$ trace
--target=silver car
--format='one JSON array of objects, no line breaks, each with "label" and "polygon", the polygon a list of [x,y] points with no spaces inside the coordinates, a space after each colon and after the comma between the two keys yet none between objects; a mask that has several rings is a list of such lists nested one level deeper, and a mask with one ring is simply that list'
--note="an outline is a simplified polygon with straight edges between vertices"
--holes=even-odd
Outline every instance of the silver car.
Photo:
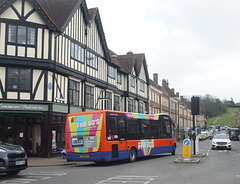
[{"label": "silver car", "polygon": [[228,135],[224,134],[217,134],[213,137],[212,142],[212,149],[227,149],[231,150],[231,140],[230,140]]},{"label": "silver car", "polygon": [[28,165],[27,160],[27,155],[25,151],[22,146],[10,144],[0,141],[0,173],[5,173],[9,175],[14,175],[18,174],[21,170],[26,169]]}]

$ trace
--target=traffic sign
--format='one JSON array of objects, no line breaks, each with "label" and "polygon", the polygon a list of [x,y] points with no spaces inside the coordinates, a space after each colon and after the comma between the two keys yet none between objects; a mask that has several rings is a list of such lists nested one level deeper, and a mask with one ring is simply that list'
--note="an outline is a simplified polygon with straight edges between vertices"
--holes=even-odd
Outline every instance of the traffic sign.
[{"label": "traffic sign", "polygon": [[191,151],[191,143],[190,139],[184,139],[183,142],[183,157],[187,159],[190,158],[191,154],[190,155]]},{"label": "traffic sign", "polygon": [[184,139],[183,143],[185,147],[186,146],[189,146],[190,144],[190,140],[188,139]]}]

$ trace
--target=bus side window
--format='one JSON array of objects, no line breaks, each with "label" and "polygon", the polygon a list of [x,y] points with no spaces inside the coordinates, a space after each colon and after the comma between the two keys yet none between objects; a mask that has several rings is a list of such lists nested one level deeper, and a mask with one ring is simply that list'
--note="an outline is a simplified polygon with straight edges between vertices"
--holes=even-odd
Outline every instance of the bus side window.
[{"label": "bus side window", "polygon": [[150,120],[150,126],[151,138],[153,139],[160,138],[160,125],[158,121]]},{"label": "bus side window", "polygon": [[118,119],[118,136],[120,140],[125,140],[125,120],[123,119]]},{"label": "bus side window", "polygon": [[171,124],[169,121],[165,121],[166,133],[167,138],[171,138],[172,137],[172,133]]},{"label": "bus side window", "polygon": [[162,118],[160,121],[160,138],[166,138],[166,133],[165,122]]},{"label": "bus side window", "polygon": [[139,119],[140,127],[140,139],[146,139],[150,138],[149,122],[148,120],[147,120]]},{"label": "bus side window", "polygon": [[107,140],[111,141],[114,140],[118,140],[117,124],[117,122],[116,117],[109,117],[107,120]]},{"label": "bus side window", "polygon": [[126,121],[127,131],[127,139],[130,140],[135,140],[139,139],[140,135],[139,137],[139,124],[137,119],[130,119],[132,118],[128,119],[127,117]]}]

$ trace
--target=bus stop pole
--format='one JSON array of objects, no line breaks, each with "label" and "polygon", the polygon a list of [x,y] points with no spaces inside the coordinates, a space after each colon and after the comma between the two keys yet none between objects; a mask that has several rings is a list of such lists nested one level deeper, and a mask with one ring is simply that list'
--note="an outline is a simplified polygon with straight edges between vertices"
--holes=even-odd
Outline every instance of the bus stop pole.
[{"label": "bus stop pole", "polygon": [[196,143],[195,145],[196,141],[195,143],[196,139],[196,136],[197,132],[195,130],[195,115],[193,115],[193,133],[194,131],[193,136],[193,141],[194,147],[193,145],[194,149],[194,156],[196,153]]}]

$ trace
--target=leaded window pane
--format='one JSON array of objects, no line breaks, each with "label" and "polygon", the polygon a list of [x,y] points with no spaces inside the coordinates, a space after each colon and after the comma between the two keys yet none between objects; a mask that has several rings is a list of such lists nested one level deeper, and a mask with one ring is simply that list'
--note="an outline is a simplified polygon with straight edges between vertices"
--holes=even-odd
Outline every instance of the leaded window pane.
[{"label": "leaded window pane", "polygon": [[19,72],[17,68],[8,68],[8,81],[7,85],[8,89],[18,89],[18,84]]},{"label": "leaded window pane", "polygon": [[25,69],[23,70],[24,69],[20,70],[20,76],[19,80],[20,86],[20,90],[24,90],[26,89],[30,90],[31,85],[30,80],[31,82],[30,76],[31,76],[30,74],[31,70],[29,69]]},{"label": "leaded window pane", "polygon": [[75,105],[79,105],[79,100],[80,86],[79,82],[78,82],[71,80],[69,82],[69,96],[70,104]]},{"label": "leaded window pane", "polygon": [[8,31],[8,42],[12,43],[16,43],[16,37],[17,27],[13,25],[9,25],[8,28],[9,28]]},{"label": "leaded window pane", "polygon": [[36,44],[35,43],[35,29],[33,28],[28,28],[27,40],[27,44],[32,45]]},{"label": "leaded window pane", "polygon": [[31,70],[29,69],[24,69],[12,68],[8,68],[7,81],[8,79],[7,89],[9,90],[13,90],[30,91],[31,89]]},{"label": "leaded window pane", "polygon": [[20,44],[26,44],[26,27],[24,26],[18,26],[18,39],[17,43]]},{"label": "leaded window pane", "polygon": [[71,57],[75,58],[74,57],[74,53],[75,53],[74,47],[75,49],[74,45],[75,44],[71,42]]},{"label": "leaded window pane", "polygon": [[85,94],[85,105],[88,107],[94,107],[94,87],[88,86],[86,84],[86,88],[85,91],[86,89]]}]

